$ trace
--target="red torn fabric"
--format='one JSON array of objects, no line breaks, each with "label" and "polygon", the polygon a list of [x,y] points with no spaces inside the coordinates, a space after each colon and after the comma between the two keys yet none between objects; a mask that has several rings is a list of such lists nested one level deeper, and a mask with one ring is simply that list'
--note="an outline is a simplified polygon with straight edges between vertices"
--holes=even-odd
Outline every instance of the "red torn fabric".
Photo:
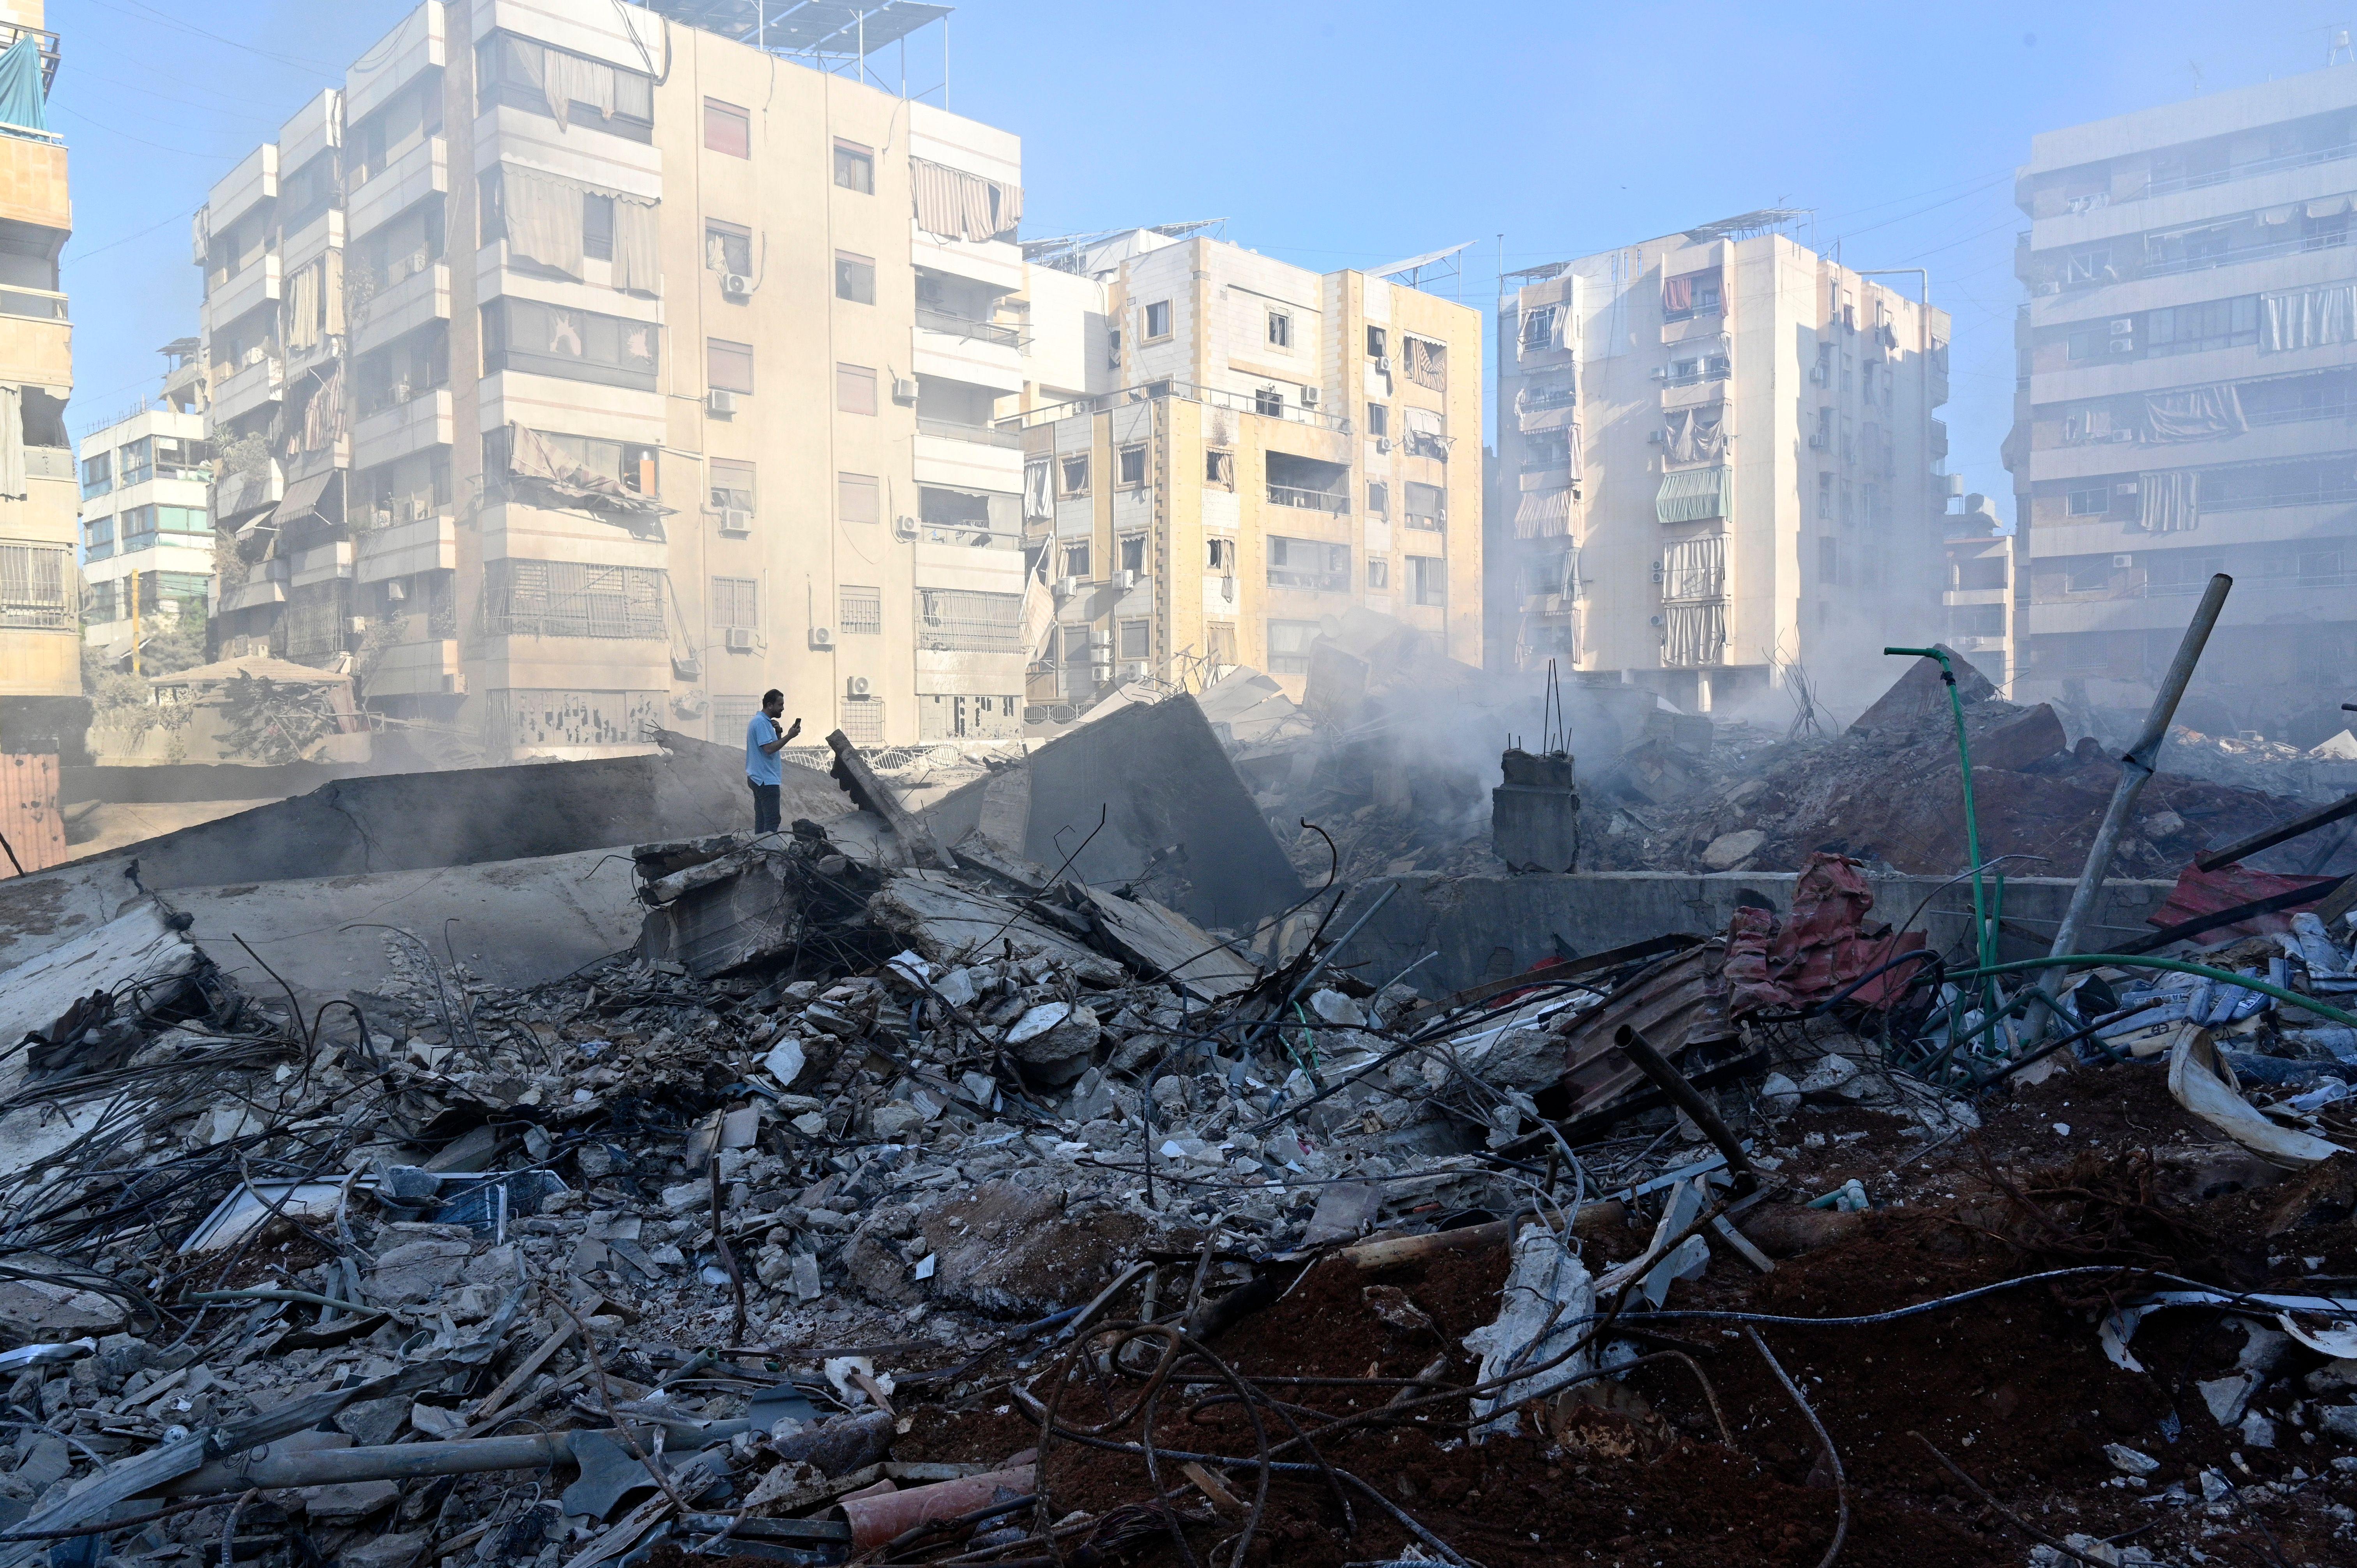
[{"label": "red torn fabric", "polygon": [[[1769,1009],[1810,1005],[1824,1000],[1868,972],[1924,946],[1922,931],[1866,935],[1865,918],[1874,907],[1874,895],[1854,860],[1819,851],[1811,855],[1795,882],[1791,917],[1780,921],[1768,910],[1739,908],[1728,927],[1729,1012],[1734,1017]],[[1867,1008],[1888,1007],[1902,995],[1911,977],[1904,968],[1878,977],[1847,999]]]},{"label": "red torn fabric", "polygon": [[[2245,904],[2310,887],[2319,899],[2337,886],[2338,878],[2283,875],[2253,870],[2235,863],[2207,873],[2189,865],[2180,874],[2168,899],[2147,919],[2147,924],[2160,929]],[[2202,933],[2196,940],[2204,945],[2216,945],[2244,938],[2290,930],[2292,908],[2259,916]]]}]

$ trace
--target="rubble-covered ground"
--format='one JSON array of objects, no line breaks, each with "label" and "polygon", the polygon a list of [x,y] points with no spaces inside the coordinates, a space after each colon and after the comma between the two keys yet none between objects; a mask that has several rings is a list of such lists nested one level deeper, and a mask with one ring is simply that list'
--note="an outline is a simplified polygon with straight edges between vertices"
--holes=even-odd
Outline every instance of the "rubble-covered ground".
[{"label": "rubble-covered ground", "polygon": [[[471,1568],[877,1563],[1166,1568],[1266,1564],[2265,1564],[2357,1562],[2357,951],[2329,905],[2153,961],[2073,970],[2050,1009],[1964,952],[1909,954],[1873,921],[1860,865],[1932,831],[1891,785],[1952,741],[1938,714],[1834,741],[1760,748],[1738,807],[1708,779],[1677,854],[1759,830],[1741,864],[1802,866],[1789,910],[1556,962],[1450,998],[1372,986],[1339,964],[1329,916],[1393,832],[1427,869],[1476,853],[1453,828],[1418,840],[1415,803],[1450,785],[1336,739],[1300,769],[1240,761],[1255,806],[1304,815],[1305,898],[1244,929],[1206,929],[1129,883],[1094,886],[1033,864],[984,830],[942,844],[844,744],[852,816],[630,851],[649,933],[640,949],[521,990],[490,985],[404,926],[382,932],[396,980],[334,1000],[236,986],[158,896],[0,977],[24,1037],[0,1064],[0,1548],[27,1562]],[[2211,842],[2294,812],[2151,789]],[[2029,799],[2101,761],[2049,747],[2012,771]],[[1996,757],[2028,714],[1985,698],[1970,717]],[[1830,854],[1792,821],[1880,812]],[[2156,868],[2188,852],[2147,820]]]}]

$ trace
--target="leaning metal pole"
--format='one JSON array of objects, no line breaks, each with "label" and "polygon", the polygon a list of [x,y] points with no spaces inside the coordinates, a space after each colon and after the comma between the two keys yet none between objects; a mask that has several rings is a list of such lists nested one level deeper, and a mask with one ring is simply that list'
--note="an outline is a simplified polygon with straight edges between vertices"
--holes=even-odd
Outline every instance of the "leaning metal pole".
[{"label": "leaning metal pole", "polygon": [[[2119,838],[2126,828],[2140,793],[2155,771],[2158,754],[2178,706],[2233,585],[2231,575],[2213,575],[2157,693],[2142,733],[2122,758],[2122,771],[2105,815],[2090,849],[2080,878],[2049,954],[2059,958],[2078,951],[2080,932],[2092,917]],[[2040,978],[2047,995],[2059,994],[2067,970],[2058,965]]]}]

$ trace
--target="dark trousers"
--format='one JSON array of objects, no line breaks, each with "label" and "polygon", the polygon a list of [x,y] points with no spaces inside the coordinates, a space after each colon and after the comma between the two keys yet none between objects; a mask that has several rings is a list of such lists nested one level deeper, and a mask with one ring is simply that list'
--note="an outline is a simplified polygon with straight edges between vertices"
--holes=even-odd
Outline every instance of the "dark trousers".
[{"label": "dark trousers", "polygon": [[780,785],[764,784],[748,779],[748,787],[753,794],[755,813],[755,831],[757,834],[775,832],[780,825]]}]

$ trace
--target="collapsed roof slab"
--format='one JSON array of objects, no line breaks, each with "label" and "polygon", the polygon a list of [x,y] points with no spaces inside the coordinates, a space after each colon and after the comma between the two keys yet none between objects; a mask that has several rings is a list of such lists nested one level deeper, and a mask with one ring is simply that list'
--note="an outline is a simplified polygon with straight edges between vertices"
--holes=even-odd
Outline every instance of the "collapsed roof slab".
[{"label": "collapsed roof slab", "polygon": [[[1023,843],[1000,844],[1052,871],[1072,855],[1071,875],[1096,886],[1116,886],[1168,868],[1168,880],[1157,876],[1155,895],[1200,925],[1243,930],[1303,897],[1298,878],[1193,697],[1182,695],[1122,709],[1060,736],[1028,757],[1028,798],[1021,815]],[[984,822],[986,800],[998,774],[955,789],[920,813],[940,843],[953,845]]]},{"label": "collapsed roof slab", "polygon": [[[305,794],[158,836],[91,858],[101,862],[137,859],[141,882],[153,891],[517,860],[750,827],[751,801],[737,749],[666,735],[665,750],[650,755],[334,779]],[[823,774],[788,763],[781,801],[785,816],[827,820],[850,809]],[[15,884],[0,882],[0,900]]]},{"label": "collapsed roof slab", "polygon": [[[1780,913],[1789,912],[1796,873],[1620,873],[1456,876],[1435,873],[1370,879],[1352,889],[1330,926],[1346,932],[1390,886],[1398,889],[1336,957],[1336,964],[1377,985],[1431,953],[1407,978],[1423,995],[1437,998],[1519,973],[1552,958],[1583,956],[1670,933],[1723,933],[1741,900],[1764,900]],[[1871,919],[1927,931],[1931,947],[1945,951],[1970,947],[1971,886],[1930,875],[1869,878],[1876,899]],[[2074,878],[2007,876],[2000,957],[2043,956],[2075,886]],[[2089,935],[2090,943],[2128,941],[2153,932],[2147,919],[2169,896],[2170,883],[2115,878],[2107,882]]]},{"label": "collapsed roof slab", "polygon": [[[280,1006],[284,994],[270,971],[291,985],[307,1013],[330,997],[407,993],[428,983],[415,943],[425,943],[437,969],[447,969],[452,953],[474,978],[507,989],[550,982],[634,945],[645,910],[637,899],[630,861],[595,848],[565,854],[504,862],[173,889],[161,905],[189,918],[186,936],[249,994]],[[118,930],[127,914],[156,906],[126,877],[124,861],[92,861],[0,885],[0,992],[87,945],[91,933]],[[431,1006],[430,993],[409,998]]]}]

